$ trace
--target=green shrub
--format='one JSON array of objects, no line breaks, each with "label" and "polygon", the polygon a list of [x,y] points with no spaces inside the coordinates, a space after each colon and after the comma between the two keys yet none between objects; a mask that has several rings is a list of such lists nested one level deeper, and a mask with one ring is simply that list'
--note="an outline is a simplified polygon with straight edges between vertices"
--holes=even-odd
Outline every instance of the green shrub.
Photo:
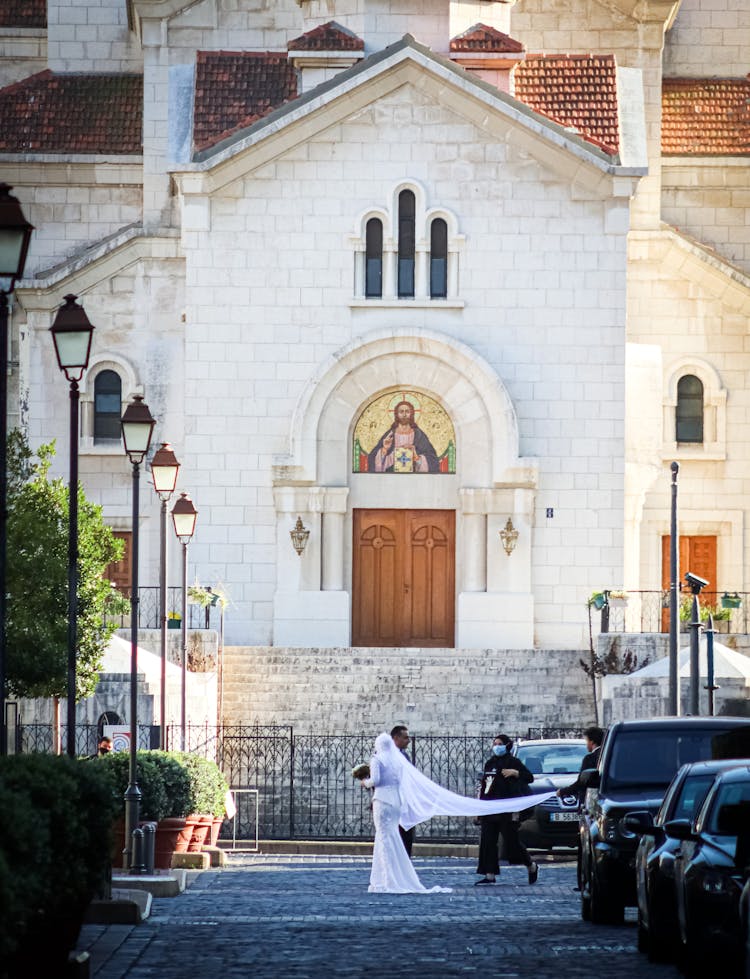
[{"label": "green shrub", "polygon": [[199,755],[181,753],[175,755],[188,772],[191,785],[191,806],[190,811],[194,813],[209,813],[215,816],[225,816],[225,796],[228,789],[228,784],[216,763]]},{"label": "green shrub", "polygon": [[113,814],[111,783],[102,767],[83,761],[39,754],[0,757],[0,811],[3,829],[0,844],[0,978],[22,975],[62,974],[68,951],[74,946],[86,906],[104,887],[108,870]]},{"label": "green shrub", "polygon": [[[171,754],[159,751],[138,751],[136,755],[137,779],[141,794],[140,819],[158,821],[167,817],[183,817],[188,814],[191,800],[190,780],[184,766]],[[110,775],[113,794],[120,811],[124,813],[124,795],[129,783],[129,752],[112,752],[92,763],[96,766],[104,768]]]}]

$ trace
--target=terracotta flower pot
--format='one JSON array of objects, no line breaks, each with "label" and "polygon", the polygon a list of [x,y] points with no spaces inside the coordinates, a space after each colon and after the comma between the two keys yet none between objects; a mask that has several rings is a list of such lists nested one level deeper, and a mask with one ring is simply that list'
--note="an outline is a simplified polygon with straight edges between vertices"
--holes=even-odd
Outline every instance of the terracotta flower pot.
[{"label": "terracotta flower pot", "polygon": [[199,819],[198,814],[189,814],[185,819],[185,824],[178,838],[175,852],[187,852],[191,842],[193,834],[193,830]]},{"label": "terracotta flower pot", "polygon": [[185,818],[169,817],[161,820],[157,825],[155,844],[155,858],[154,867],[160,869],[169,869],[171,865],[172,855],[177,850],[177,846],[180,835],[185,833],[186,822]]},{"label": "terracotta flower pot", "polygon": [[216,846],[221,829],[224,821],[224,817],[214,817],[212,821],[210,836],[210,846]]},{"label": "terracotta flower pot", "polygon": [[211,825],[213,817],[209,815],[202,814],[197,816],[197,822],[194,824],[192,838],[188,846],[188,852],[200,852],[203,845],[206,841],[211,829]]}]

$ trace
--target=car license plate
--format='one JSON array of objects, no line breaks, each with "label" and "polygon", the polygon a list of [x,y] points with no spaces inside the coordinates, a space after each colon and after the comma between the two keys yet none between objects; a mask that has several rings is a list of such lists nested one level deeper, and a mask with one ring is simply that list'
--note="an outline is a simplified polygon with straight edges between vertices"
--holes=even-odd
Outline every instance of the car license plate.
[{"label": "car license plate", "polygon": [[577,822],[579,818],[578,812],[557,812],[550,815],[550,821],[557,822]]}]

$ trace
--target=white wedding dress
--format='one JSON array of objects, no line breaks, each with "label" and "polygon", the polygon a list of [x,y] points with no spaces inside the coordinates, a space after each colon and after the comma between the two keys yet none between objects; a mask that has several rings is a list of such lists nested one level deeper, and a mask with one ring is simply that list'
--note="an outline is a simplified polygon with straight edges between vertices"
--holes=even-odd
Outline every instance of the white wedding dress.
[{"label": "white wedding dress", "polygon": [[414,768],[395,745],[389,733],[381,733],[375,741],[375,752],[370,763],[370,776],[363,785],[374,789],[373,808],[375,835],[369,891],[376,893],[425,893],[450,892],[450,888],[435,887],[428,889],[419,880],[399,834],[399,823],[407,829],[436,814],[472,816],[503,812],[518,811],[536,804],[555,793],[549,793],[501,800],[483,801],[460,796],[439,786]]}]

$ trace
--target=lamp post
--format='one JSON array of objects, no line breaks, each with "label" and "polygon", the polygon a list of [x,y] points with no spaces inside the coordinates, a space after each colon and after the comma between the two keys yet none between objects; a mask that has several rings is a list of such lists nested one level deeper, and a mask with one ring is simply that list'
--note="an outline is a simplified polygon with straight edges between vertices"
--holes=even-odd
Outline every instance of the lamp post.
[{"label": "lamp post", "polygon": [[166,672],[167,650],[167,504],[175,488],[180,466],[169,443],[163,443],[154,455],[151,464],[152,477],[154,488],[161,502],[160,513],[160,641],[161,651],[160,726],[160,747],[163,751],[166,747]]},{"label": "lamp post", "polygon": [[671,485],[670,538],[670,599],[669,660],[668,697],[668,711],[671,716],[678,716],[680,712],[678,648],[679,618],[679,568],[678,564],[679,546],[677,523],[677,477],[680,465],[674,460],[670,467],[672,476]]},{"label": "lamp post", "polygon": [[198,512],[195,508],[190,496],[186,493],[181,493],[172,510],[172,515],[175,532],[183,547],[182,576],[181,665],[181,751],[187,751],[186,734],[186,682],[187,660],[187,613],[188,545],[194,532]]},{"label": "lamp post", "polygon": [[711,583],[687,571],[685,579],[692,593],[691,616],[690,626],[691,630],[689,660],[690,669],[689,688],[689,708],[688,713],[693,716],[700,716],[699,690],[700,684],[699,680],[700,676],[699,651],[701,622],[700,617],[699,596],[702,589]]},{"label": "lamp post", "polygon": [[6,667],[6,604],[7,516],[7,404],[9,296],[13,291],[17,279],[22,278],[33,227],[25,218],[18,200],[9,193],[11,186],[0,182],[0,755],[7,754],[7,733],[5,707]]},{"label": "lamp post", "polygon": [[137,722],[137,640],[139,604],[138,590],[139,498],[140,466],[148,451],[155,422],[141,396],[135,396],[133,401],[126,409],[121,420],[124,448],[132,466],[132,554],[131,597],[131,651],[129,784],[125,794],[125,839],[124,866],[135,873],[141,872],[142,868],[133,866],[132,833],[138,826],[141,794],[137,778],[136,754],[138,733]]},{"label": "lamp post", "polygon": [[88,365],[94,328],[81,305],[76,303],[76,296],[71,294],[64,297],[64,305],[60,308],[50,329],[59,367],[70,384],[69,463],[69,528],[68,551],[68,643],[67,666],[67,753],[72,758],[76,756],[76,692],[78,549],[78,447],[79,425],[79,383]]}]

